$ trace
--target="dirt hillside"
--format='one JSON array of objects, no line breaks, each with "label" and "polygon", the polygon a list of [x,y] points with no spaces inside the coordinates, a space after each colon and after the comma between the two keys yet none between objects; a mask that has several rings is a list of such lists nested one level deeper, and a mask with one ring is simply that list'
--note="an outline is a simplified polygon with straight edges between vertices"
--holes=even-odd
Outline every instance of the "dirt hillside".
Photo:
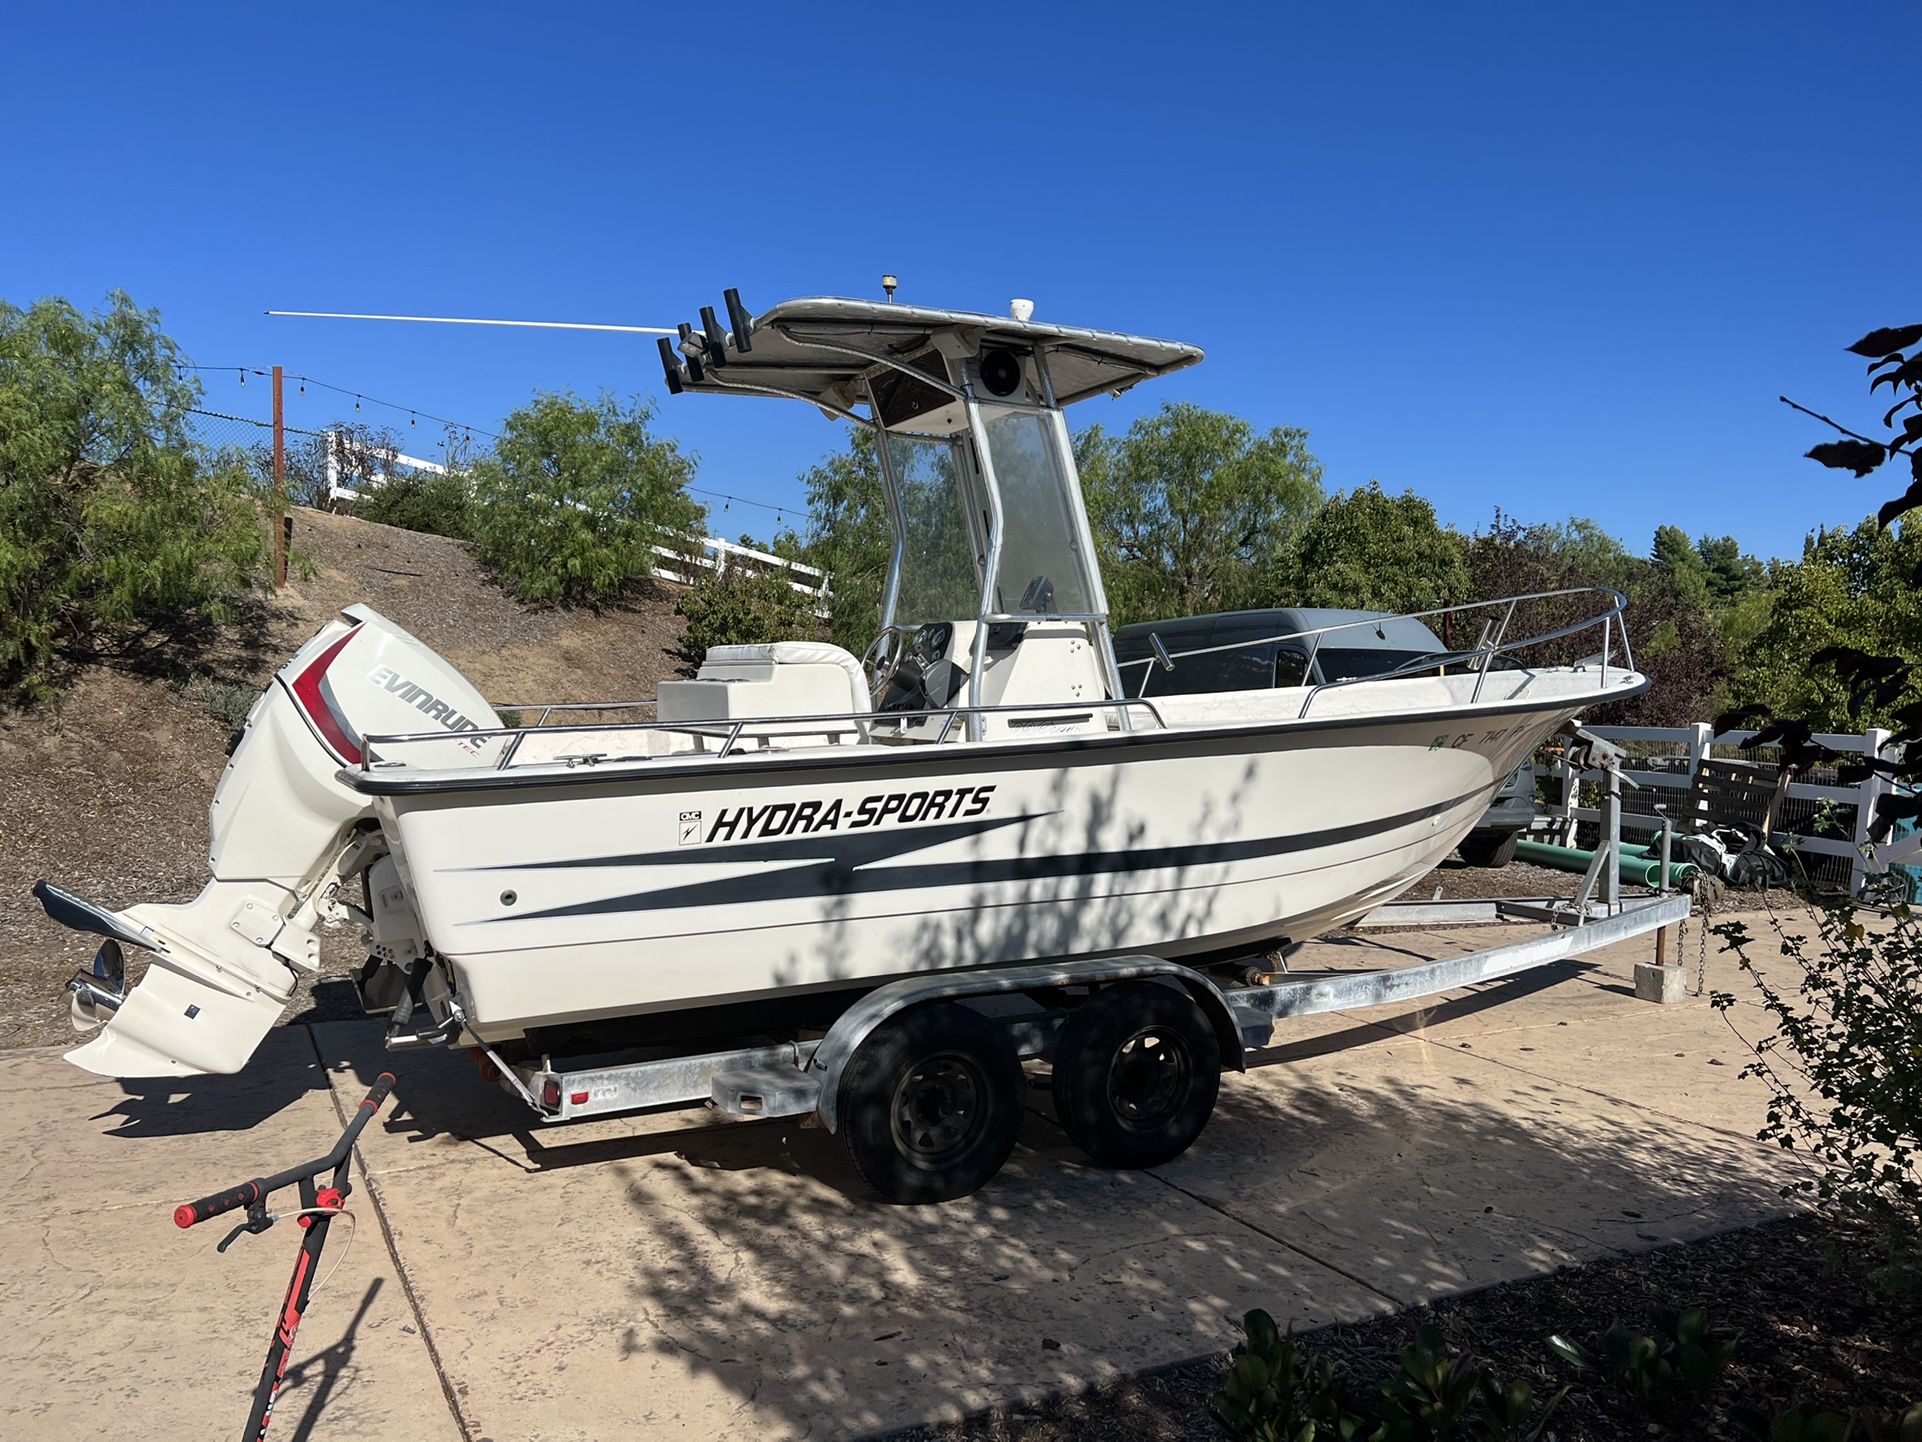
[{"label": "dirt hillside", "polygon": [[[339,607],[364,600],[454,662],[489,699],[501,703],[649,698],[660,680],[677,672],[681,624],[666,597],[596,613],[533,610],[515,603],[481,575],[467,544],[321,512],[295,511],[294,547],[307,564],[284,596],[168,675],[97,667],[81,672],[56,707],[0,711],[0,1048],[65,1041],[73,1037],[61,984],[92,952],[86,941],[47,920],[28,888],[43,877],[109,906],[192,898],[206,877],[207,808],[225,761],[231,723],[290,654]],[[342,939],[327,948],[327,971],[335,974],[358,959]]]}]

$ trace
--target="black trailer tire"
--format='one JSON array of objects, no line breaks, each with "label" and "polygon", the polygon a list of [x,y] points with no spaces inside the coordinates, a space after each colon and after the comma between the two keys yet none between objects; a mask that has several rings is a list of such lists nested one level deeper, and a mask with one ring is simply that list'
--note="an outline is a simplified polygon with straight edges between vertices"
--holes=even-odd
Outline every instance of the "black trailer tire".
[{"label": "black trailer tire", "polygon": [[1069,1016],[1058,1041],[1053,1068],[1053,1093],[1058,1119],[1070,1138],[1098,1164],[1116,1168],[1152,1167],[1168,1161],[1187,1149],[1207,1125],[1218,1095],[1221,1065],[1219,1038],[1198,1004],[1186,992],[1154,982],[1132,981],[1104,988]]},{"label": "black trailer tire", "polygon": [[1465,862],[1478,867],[1498,868],[1506,866],[1514,859],[1521,832],[1512,831],[1506,833],[1484,832],[1472,832],[1457,846],[1458,853]]},{"label": "black trailer tire", "polygon": [[848,1155],[865,1180],[886,1200],[907,1204],[942,1202],[971,1194],[995,1176],[1010,1155],[1024,1119],[1025,1079],[1018,1056],[1004,1030],[969,1008],[952,1002],[915,1006],[882,1022],[858,1047],[842,1075],[839,1094],[839,1130]]}]

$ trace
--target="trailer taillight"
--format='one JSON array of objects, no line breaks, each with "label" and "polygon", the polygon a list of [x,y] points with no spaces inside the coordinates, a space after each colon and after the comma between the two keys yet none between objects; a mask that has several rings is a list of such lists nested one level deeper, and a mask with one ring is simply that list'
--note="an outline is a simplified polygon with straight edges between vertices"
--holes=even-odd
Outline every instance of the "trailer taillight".
[{"label": "trailer taillight", "polygon": [[550,1110],[559,1108],[560,1100],[560,1085],[558,1079],[550,1076],[543,1082],[541,1094],[542,1105]]},{"label": "trailer taillight", "polygon": [[579,1106],[586,1104],[589,1099],[590,1093],[587,1091],[579,1091],[570,1094],[570,1105]]}]

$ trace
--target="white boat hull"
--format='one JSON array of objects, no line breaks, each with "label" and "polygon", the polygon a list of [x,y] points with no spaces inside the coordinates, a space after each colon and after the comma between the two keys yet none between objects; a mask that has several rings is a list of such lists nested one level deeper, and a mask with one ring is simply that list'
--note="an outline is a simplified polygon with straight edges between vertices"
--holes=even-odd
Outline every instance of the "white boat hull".
[{"label": "white boat hull", "polygon": [[1500,780],[1579,708],[1574,702],[1515,711],[1157,733],[1037,746],[861,747],[811,763],[800,755],[683,767],[668,775],[564,773],[542,785],[527,775],[480,788],[381,795],[377,809],[433,950],[450,964],[470,1030],[491,1042],[540,1026],[883,980],[916,972],[1128,951],[1177,956],[1319,934],[1397,894],[1448,854],[1481,815]]}]

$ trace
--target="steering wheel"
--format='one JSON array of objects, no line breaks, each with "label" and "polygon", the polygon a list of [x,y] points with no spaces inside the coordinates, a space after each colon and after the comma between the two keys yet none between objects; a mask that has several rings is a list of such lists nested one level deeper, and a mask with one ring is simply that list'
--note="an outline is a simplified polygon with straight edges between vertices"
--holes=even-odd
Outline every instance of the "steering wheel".
[{"label": "steering wheel", "polygon": [[863,654],[861,663],[870,680],[871,689],[878,694],[899,667],[909,636],[904,628],[890,624],[881,631]]}]

